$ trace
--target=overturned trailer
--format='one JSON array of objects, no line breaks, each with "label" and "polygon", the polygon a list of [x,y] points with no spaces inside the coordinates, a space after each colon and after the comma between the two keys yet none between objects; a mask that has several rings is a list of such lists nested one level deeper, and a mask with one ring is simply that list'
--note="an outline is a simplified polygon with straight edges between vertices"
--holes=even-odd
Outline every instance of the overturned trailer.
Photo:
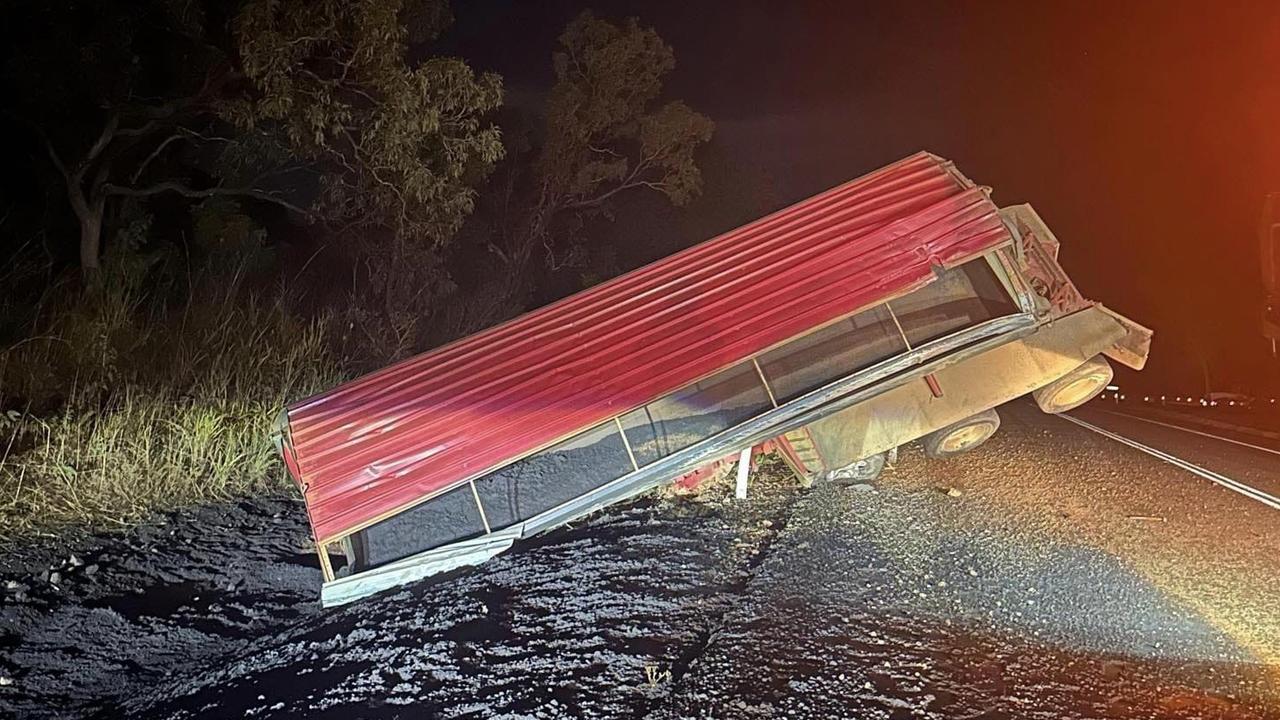
[{"label": "overturned trailer", "polygon": [[1104,355],[1138,370],[1145,364],[1151,331],[1082,297],[1057,263],[1058,242],[1028,205],[997,209],[988,194],[936,155],[920,153],[662,260],[523,316],[296,403],[280,419],[277,439],[286,467],[303,491],[324,577],[322,601],[329,606],[494,556],[512,544],[715,463],[740,450],[769,442],[803,478],[841,480],[873,478],[899,445],[919,439],[934,458],[966,451],[985,441],[1000,424],[994,407],[1030,392],[1045,412],[1067,411],[1100,393],[1112,376]]}]

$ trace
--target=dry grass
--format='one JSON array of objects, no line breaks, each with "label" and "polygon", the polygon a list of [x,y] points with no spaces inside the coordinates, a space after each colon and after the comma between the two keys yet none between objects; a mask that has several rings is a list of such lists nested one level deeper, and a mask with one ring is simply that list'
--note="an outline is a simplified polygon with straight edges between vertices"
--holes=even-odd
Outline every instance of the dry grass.
[{"label": "dry grass", "polygon": [[105,412],[85,413],[70,409],[50,419],[25,418],[18,421],[16,430],[31,446],[0,464],[0,537],[69,524],[126,525],[140,520],[153,510],[256,491],[279,482],[268,434],[273,404],[234,398],[179,398],[168,393],[146,393],[130,388]]},{"label": "dry grass", "polygon": [[90,300],[69,299],[42,309],[29,337],[0,354],[0,407],[9,408],[0,419],[0,540],[77,524],[94,528],[127,526],[158,510],[283,487],[285,481],[271,442],[271,424],[285,403],[340,381],[341,375],[327,343],[328,321],[299,319],[279,300],[265,301],[242,290],[239,273],[193,284],[186,301],[175,308],[135,293],[126,282],[108,286]]}]

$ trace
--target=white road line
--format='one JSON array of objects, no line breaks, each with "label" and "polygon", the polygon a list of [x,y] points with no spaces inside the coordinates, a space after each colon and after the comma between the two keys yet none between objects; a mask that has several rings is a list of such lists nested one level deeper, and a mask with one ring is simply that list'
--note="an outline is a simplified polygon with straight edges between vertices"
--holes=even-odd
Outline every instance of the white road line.
[{"label": "white road line", "polygon": [[1215,439],[1253,449],[1273,454],[1280,455],[1280,450],[1265,447],[1192,429],[1172,424],[1131,415],[1098,408],[1100,412],[1157,425]]},{"label": "white road line", "polygon": [[1280,499],[1267,493],[1225,476],[1186,461],[1164,452],[1130,439],[1066,414],[1058,414],[1059,417],[1098,433],[1116,441],[1144,452],[1262,503],[1280,511]]}]

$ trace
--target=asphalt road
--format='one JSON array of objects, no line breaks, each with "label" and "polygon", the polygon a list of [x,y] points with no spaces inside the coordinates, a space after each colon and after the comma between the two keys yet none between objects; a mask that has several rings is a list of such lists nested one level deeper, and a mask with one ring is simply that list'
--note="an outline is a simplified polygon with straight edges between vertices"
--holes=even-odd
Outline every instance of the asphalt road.
[{"label": "asphalt road", "polygon": [[1181,423],[1175,418],[1143,416],[1114,409],[1106,403],[1078,410],[1073,415],[1092,424],[1244,484],[1274,498],[1280,498],[1280,442],[1233,432],[1226,429],[1198,426],[1188,422]]},{"label": "asphalt road", "polygon": [[[707,657],[698,681],[726,704],[740,691],[760,699],[752,681],[741,677],[742,658],[756,652],[772,667],[763,677],[788,677],[788,691],[766,698],[766,717],[779,710],[817,717],[1280,717],[1280,513],[1104,437],[1018,404],[1002,409],[1006,427],[979,453],[945,462],[929,462],[910,452],[874,493],[828,499],[810,495],[797,508],[786,535]],[[1193,455],[1199,461],[1226,459],[1215,467],[1264,474],[1230,452]],[[720,716],[704,709],[680,692],[680,715]],[[1256,458],[1275,469],[1275,457]]]},{"label": "asphalt road", "polygon": [[[303,554],[307,532],[296,504],[284,500],[183,514],[125,537],[89,539],[76,549],[79,561],[99,567],[91,576],[61,560],[59,584],[38,577],[42,561],[29,554],[0,563],[0,577],[10,585],[0,612],[0,713],[34,717],[629,718],[1280,718],[1280,512],[1079,426],[1018,404],[1002,408],[1002,431],[979,451],[948,461],[928,461],[913,447],[873,487],[799,489],[783,478],[758,477],[747,502],[732,502],[726,486],[697,501],[678,499],[635,503],[542,537],[475,569],[328,611],[313,602],[318,573]],[[1274,471],[1276,457],[1207,449],[1189,459],[1255,479]],[[1143,431],[1086,409],[1081,416],[1135,434]],[[1190,455],[1191,441],[1171,435],[1179,451]]]}]

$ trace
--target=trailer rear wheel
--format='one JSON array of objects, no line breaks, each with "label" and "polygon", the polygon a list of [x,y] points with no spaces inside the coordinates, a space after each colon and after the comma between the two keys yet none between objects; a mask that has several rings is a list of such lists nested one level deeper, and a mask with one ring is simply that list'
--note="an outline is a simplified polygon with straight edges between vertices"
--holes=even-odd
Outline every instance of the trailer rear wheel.
[{"label": "trailer rear wheel", "polygon": [[1052,414],[1064,412],[1083,405],[1103,391],[1113,378],[1113,371],[1109,363],[1102,355],[1096,355],[1064,376],[1033,392],[1032,396],[1042,411]]},{"label": "trailer rear wheel", "polygon": [[922,441],[927,455],[935,459],[947,458],[967,452],[981,445],[997,431],[1000,425],[1000,417],[994,409],[989,409],[935,431],[924,437]]},{"label": "trailer rear wheel", "polygon": [[873,481],[877,479],[887,464],[888,453],[882,452],[853,462],[849,464],[826,473],[825,479],[834,484],[846,486]]}]

